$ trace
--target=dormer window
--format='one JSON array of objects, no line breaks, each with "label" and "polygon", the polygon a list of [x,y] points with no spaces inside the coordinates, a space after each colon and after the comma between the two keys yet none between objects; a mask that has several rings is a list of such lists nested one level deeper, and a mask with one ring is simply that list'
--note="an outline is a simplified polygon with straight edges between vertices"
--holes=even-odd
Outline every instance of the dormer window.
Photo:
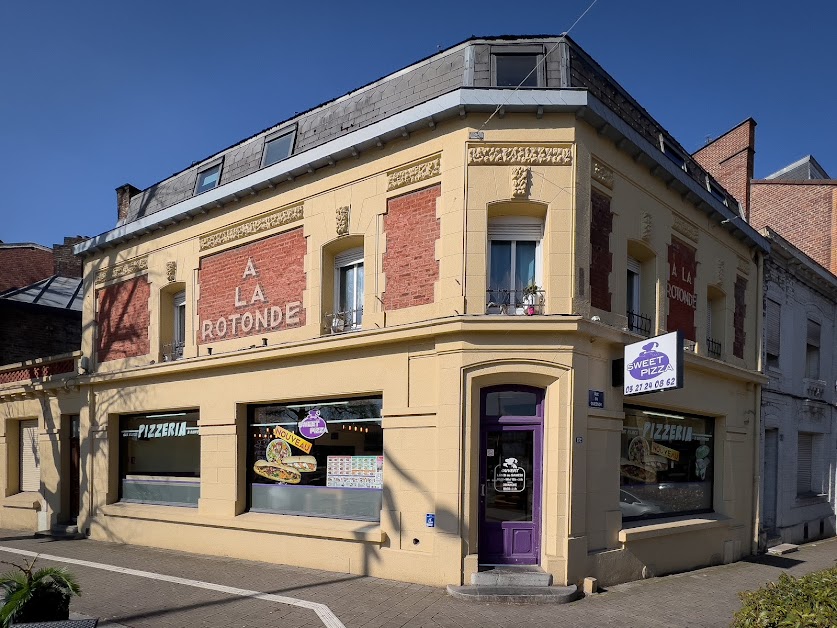
[{"label": "dormer window", "polygon": [[221,168],[222,164],[221,163],[217,163],[212,166],[198,172],[195,194],[200,194],[215,188],[219,185],[220,181]]},{"label": "dormer window", "polygon": [[492,85],[496,87],[541,87],[545,85],[544,63],[539,63],[543,58],[543,46],[493,46],[491,58]]},{"label": "dormer window", "polygon": [[685,156],[665,139],[661,139],[661,144],[664,154],[680,168],[686,172],[687,169]]},{"label": "dormer window", "polygon": [[282,130],[266,138],[265,143],[263,162],[263,168],[288,158],[292,153],[295,136],[295,130],[282,129]]}]

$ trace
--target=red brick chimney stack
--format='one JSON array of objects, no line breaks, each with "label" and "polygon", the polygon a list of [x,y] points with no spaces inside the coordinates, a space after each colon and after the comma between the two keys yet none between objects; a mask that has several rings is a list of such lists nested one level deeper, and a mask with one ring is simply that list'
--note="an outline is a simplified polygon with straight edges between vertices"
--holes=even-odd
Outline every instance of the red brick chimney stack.
[{"label": "red brick chimney stack", "polygon": [[131,198],[141,191],[129,183],[116,188],[117,198],[118,221],[122,221],[127,218],[129,210]]}]

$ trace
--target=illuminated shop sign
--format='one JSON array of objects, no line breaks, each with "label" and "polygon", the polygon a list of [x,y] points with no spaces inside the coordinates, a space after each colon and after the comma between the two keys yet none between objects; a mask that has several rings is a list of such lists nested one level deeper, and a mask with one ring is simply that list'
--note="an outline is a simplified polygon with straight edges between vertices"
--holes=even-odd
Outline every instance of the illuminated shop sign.
[{"label": "illuminated shop sign", "polygon": [[190,426],[184,421],[179,422],[142,424],[135,429],[122,431],[122,436],[144,439],[168,437],[178,437],[199,434],[199,428],[195,426]]},{"label": "illuminated shop sign", "polygon": [[624,395],[628,396],[683,388],[683,332],[677,331],[625,346],[624,354]]}]

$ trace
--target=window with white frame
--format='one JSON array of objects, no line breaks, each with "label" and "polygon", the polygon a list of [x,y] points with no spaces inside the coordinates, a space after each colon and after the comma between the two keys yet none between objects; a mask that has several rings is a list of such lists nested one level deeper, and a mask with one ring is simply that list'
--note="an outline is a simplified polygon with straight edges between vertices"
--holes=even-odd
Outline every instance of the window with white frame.
[{"label": "window with white frame", "polygon": [[334,301],[336,310],[332,322],[332,331],[345,331],[355,329],[360,329],[362,322],[364,287],[364,252],[362,246],[343,252],[335,257],[335,288]]},{"label": "window with white frame", "polygon": [[543,313],[544,294],[541,288],[542,280],[541,244],[543,236],[543,221],[533,217],[498,217],[489,221],[488,229],[489,249],[488,297],[487,312],[503,314],[526,314]]},{"label": "window with white frame", "polygon": [[173,296],[173,342],[172,359],[179,359],[183,357],[183,349],[185,345],[186,329],[186,295],[185,291],[181,291]]},{"label": "window with white frame", "polygon": [[724,317],[725,299],[724,293],[710,285],[707,289],[706,314],[706,353],[710,356],[716,358],[721,358],[723,351],[725,315]]},{"label": "window with white frame", "polygon": [[820,346],[821,328],[820,324],[809,319],[807,323],[806,356],[806,378],[813,379],[820,379]]}]

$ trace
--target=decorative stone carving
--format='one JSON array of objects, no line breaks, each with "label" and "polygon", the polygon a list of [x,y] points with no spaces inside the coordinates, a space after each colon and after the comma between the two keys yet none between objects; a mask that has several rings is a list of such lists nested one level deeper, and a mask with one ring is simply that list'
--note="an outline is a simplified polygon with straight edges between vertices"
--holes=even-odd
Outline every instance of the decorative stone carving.
[{"label": "decorative stone carving", "polygon": [[387,190],[389,191],[428,179],[441,175],[441,155],[436,155],[422,161],[387,172]]},{"label": "decorative stone carving", "polygon": [[641,218],[641,232],[640,236],[643,241],[648,242],[651,240],[653,227],[652,218],[651,214],[647,212],[643,212]]},{"label": "decorative stone carving", "polygon": [[609,168],[594,158],[592,161],[592,178],[607,188],[612,189],[614,184],[613,171]]},{"label": "decorative stone carving", "polygon": [[96,279],[97,284],[102,283],[129,275],[145,272],[148,270],[148,256],[142,256],[121,262],[101,269],[97,272]]},{"label": "decorative stone carving", "polygon": [[554,165],[567,166],[572,164],[572,151],[571,147],[546,146],[499,146],[481,145],[468,149],[468,160],[471,165]]},{"label": "decorative stone carving", "polygon": [[675,214],[672,229],[677,232],[695,242],[698,242],[699,235],[699,231],[698,227]]},{"label": "decorative stone carving", "polygon": [[200,247],[201,251],[234,241],[252,235],[256,234],[302,219],[303,215],[303,204],[274,211],[200,236]]},{"label": "decorative stone carving", "polygon": [[715,275],[715,283],[717,286],[721,286],[724,284],[725,270],[725,263],[722,259],[718,259],[716,264]]},{"label": "decorative stone carving", "polygon": [[347,235],[349,232],[349,216],[350,206],[341,206],[336,209],[336,231],[338,236]]},{"label": "decorative stone carving", "polygon": [[750,262],[745,258],[739,256],[737,262],[737,270],[745,275],[749,274],[750,268]]},{"label": "decorative stone carving", "polygon": [[530,168],[522,166],[516,166],[511,169],[512,196],[515,198],[524,198],[528,196],[528,192],[530,172]]},{"label": "decorative stone carving", "polygon": [[176,280],[177,265],[176,261],[167,261],[166,264],[166,274],[167,280],[170,284]]}]

